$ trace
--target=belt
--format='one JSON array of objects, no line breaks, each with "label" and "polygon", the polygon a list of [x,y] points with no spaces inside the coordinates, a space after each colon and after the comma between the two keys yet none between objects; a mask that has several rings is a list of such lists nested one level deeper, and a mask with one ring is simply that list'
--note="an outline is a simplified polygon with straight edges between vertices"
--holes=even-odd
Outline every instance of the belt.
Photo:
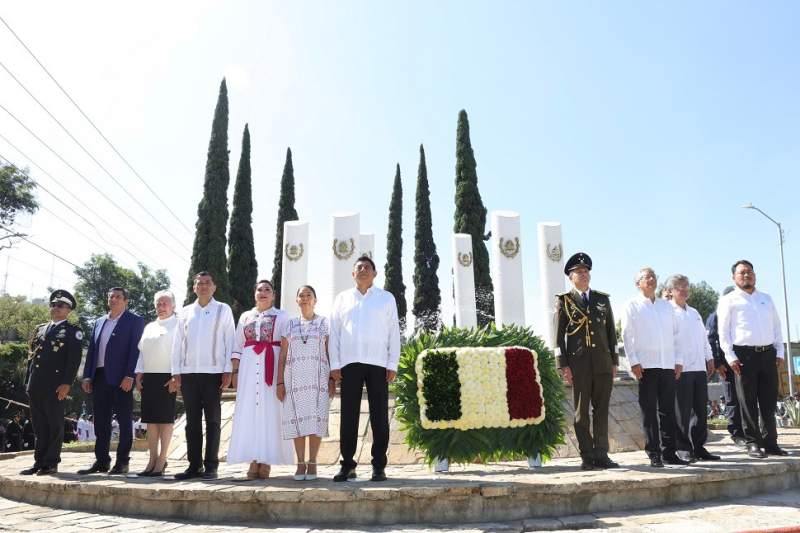
[{"label": "belt", "polygon": [[734,345],[734,349],[739,349],[748,350],[756,352],[765,352],[774,349],[774,345],[770,344],[771,345],[757,346],[752,346]]}]

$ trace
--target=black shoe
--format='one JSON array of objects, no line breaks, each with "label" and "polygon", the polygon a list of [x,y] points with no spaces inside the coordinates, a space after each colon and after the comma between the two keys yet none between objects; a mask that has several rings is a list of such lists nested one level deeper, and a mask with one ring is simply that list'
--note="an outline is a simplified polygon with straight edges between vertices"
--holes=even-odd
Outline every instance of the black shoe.
[{"label": "black shoe", "polygon": [[333,477],[333,482],[343,482],[357,478],[356,477],[356,472],[355,468],[347,469],[346,470],[343,466],[338,473]]},{"label": "black shoe", "polygon": [[663,463],[676,466],[685,466],[690,464],[690,462],[682,459],[675,454],[667,454],[669,455],[664,455],[663,459]]},{"label": "black shoe", "polygon": [[662,468],[664,467],[664,463],[662,461],[661,457],[657,456],[654,456],[650,457],[650,466],[656,468]]},{"label": "black shoe", "polygon": [[705,449],[706,448],[702,448],[695,453],[698,460],[707,461],[717,461],[721,460],[721,456],[712,454]]},{"label": "black shoe", "polygon": [[58,470],[57,466],[51,466],[49,467],[43,467],[35,474],[38,476],[50,475],[55,474],[59,471]]},{"label": "black shoe", "polygon": [[80,470],[76,473],[79,475],[87,475],[95,473],[104,473],[109,471],[109,465],[101,465],[96,462],[89,468]]},{"label": "black shoe", "polygon": [[757,444],[753,443],[747,445],[747,452],[750,457],[755,458],[765,458],[766,455]]},{"label": "black shoe", "polygon": [[37,473],[40,469],[40,467],[36,465],[33,466],[27,469],[23,470],[18,473],[21,475],[32,475]]},{"label": "black shoe", "polygon": [[743,449],[747,449],[747,442],[745,438],[744,437],[732,436],[731,438],[733,441],[735,446],[736,446]]},{"label": "black shoe", "polygon": [[386,481],[387,479],[384,468],[378,469],[374,468],[373,471],[371,478],[371,481],[376,482]]},{"label": "black shoe", "polygon": [[606,456],[600,458],[594,459],[593,464],[595,467],[604,469],[617,468],[619,467],[619,464],[613,461],[606,455]]},{"label": "black shoe", "polygon": [[592,459],[586,458],[587,459],[582,459],[581,468],[581,470],[588,471],[593,470],[594,468],[594,463]]},{"label": "black shoe", "polygon": [[160,471],[155,471],[155,469],[151,470],[148,474],[145,475],[148,477],[162,477],[169,463],[165,461],[164,465]]},{"label": "black shoe", "polygon": [[129,471],[129,467],[127,464],[123,465],[116,464],[112,469],[108,471],[108,475],[118,475],[127,474]]},{"label": "black shoe", "polygon": [[147,468],[144,470],[136,474],[139,477],[147,477],[151,475],[152,475],[155,465],[152,466],[154,467]]},{"label": "black shoe", "polygon": [[791,454],[789,452],[775,445],[776,446],[765,447],[764,451],[766,455],[781,456],[787,456]]},{"label": "black shoe", "polygon": [[190,468],[182,472],[174,475],[174,480],[187,480],[202,477],[203,473],[204,473],[202,469],[194,469]]},{"label": "black shoe", "polygon": [[216,469],[212,470],[206,470],[201,474],[201,478],[205,480],[210,480],[217,479],[218,477],[218,473]]}]

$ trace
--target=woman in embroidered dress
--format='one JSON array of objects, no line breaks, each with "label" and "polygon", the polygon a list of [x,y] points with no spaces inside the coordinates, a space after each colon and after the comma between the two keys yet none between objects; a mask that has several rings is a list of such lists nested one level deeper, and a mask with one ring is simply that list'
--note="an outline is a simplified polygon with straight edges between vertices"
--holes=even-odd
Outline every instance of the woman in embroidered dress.
[{"label": "woman in embroidered dress", "polygon": [[233,385],[237,390],[232,432],[227,458],[228,463],[250,462],[247,478],[269,478],[270,465],[292,463],[291,444],[283,440],[281,427],[282,405],[274,392],[278,379],[278,358],[280,342],[280,332],[284,330],[288,317],[286,313],[273,307],[274,293],[272,283],[267,280],[260,280],[255,287],[256,308],[242,314],[239,319],[234,350],[232,355]]},{"label": "woman in embroidered dress", "polygon": [[[276,390],[278,397],[283,403],[283,438],[293,440],[298,463],[294,480],[313,480],[317,478],[317,454],[323,437],[328,435],[329,400],[335,393],[335,384],[331,378],[328,351],[329,324],[326,318],[315,314],[316,295],[312,286],[304,285],[298,289],[296,299],[301,311],[301,316],[290,320],[287,324],[281,344],[281,352],[278,375],[282,378]],[[309,461],[305,462],[305,448],[306,436],[308,441]]]}]

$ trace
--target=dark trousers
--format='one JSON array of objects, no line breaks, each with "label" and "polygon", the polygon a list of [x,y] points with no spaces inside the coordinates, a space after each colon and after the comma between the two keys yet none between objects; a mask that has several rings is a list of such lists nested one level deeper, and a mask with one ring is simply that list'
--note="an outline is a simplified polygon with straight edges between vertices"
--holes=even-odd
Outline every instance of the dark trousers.
[{"label": "dark trousers", "polygon": [[674,454],[676,450],[675,425],[675,374],[673,369],[648,368],[643,370],[643,376],[639,383],[639,403],[642,414],[642,422],[645,435],[645,451],[650,457]]},{"label": "dark trousers", "polygon": [[96,462],[101,465],[111,465],[110,446],[112,423],[112,414],[116,415],[116,419],[119,425],[119,441],[117,449],[115,465],[128,465],[133,438],[132,431],[132,419],[133,397],[132,390],[127,392],[122,390],[119,383],[111,384],[106,380],[103,368],[97,368],[92,384],[92,393],[94,422],[96,438],[95,449]]},{"label": "dark trousers", "polygon": [[[578,443],[581,457],[585,459],[601,459],[607,456],[609,447],[608,438],[608,421],[609,405],[613,382],[612,374],[594,374],[590,371],[578,370],[573,372],[573,394],[575,415],[574,428]],[[591,431],[590,428],[590,404],[591,406]]]},{"label": "dark trousers", "polygon": [[41,468],[57,466],[60,461],[60,456],[64,434],[64,421],[65,401],[59,401],[54,390],[45,393],[29,395],[31,419],[35,436],[35,444],[34,453],[35,465]]},{"label": "dark trousers", "polygon": [[[181,379],[181,388],[186,414],[186,428],[187,454],[190,470],[198,470],[203,466],[206,471],[213,472],[217,470],[219,462],[218,456],[220,440],[221,424],[221,384],[222,374],[182,374]],[[203,416],[206,424],[205,458],[203,460]]]},{"label": "dark trousers", "polygon": [[366,383],[371,428],[373,440],[371,449],[372,457],[372,465],[374,469],[384,469],[387,463],[387,452],[389,440],[388,401],[388,386],[385,367],[360,363],[351,363],[342,368],[341,397],[340,448],[342,459],[341,464],[344,469],[353,469],[357,464],[354,460],[357,444],[360,409],[363,387]]},{"label": "dark trousers", "polygon": [[777,432],[775,414],[778,391],[778,381],[776,363],[776,352],[773,347],[761,353],[746,347],[734,346],[734,352],[741,364],[741,373],[736,378],[736,388],[740,403],[740,407],[744,436],[748,444],[756,444],[760,447],[777,447]]},{"label": "dark trousers", "polygon": [[726,361],[724,365],[726,369],[726,376],[723,388],[723,392],[725,400],[725,407],[724,414],[728,421],[727,429],[731,436],[737,438],[744,438],[744,434],[742,424],[741,411],[739,405],[738,396],[736,390],[736,375]]},{"label": "dark trousers", "polygon": [[676,385],[675,409],[677,426],[676,438],[677,450],[697,454],[704,448],[708,436],[707,415],[708,393],[708,376],[706,371],[691,371],[682,373]]}]

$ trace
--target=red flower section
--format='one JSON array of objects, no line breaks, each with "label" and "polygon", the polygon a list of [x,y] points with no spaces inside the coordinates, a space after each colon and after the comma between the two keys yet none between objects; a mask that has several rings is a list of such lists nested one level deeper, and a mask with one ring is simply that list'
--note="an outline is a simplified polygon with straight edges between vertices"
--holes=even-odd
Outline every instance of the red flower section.
[{"label": "red flower section", "polygon": [[506,362],[507,402],[510,419],[522,419],[535,418],[541,415],[542,407],[542,396],[540,387],[536,380],[536,370],[534,364],[533,354],[528,349],[510,348],[505,351]]}]

